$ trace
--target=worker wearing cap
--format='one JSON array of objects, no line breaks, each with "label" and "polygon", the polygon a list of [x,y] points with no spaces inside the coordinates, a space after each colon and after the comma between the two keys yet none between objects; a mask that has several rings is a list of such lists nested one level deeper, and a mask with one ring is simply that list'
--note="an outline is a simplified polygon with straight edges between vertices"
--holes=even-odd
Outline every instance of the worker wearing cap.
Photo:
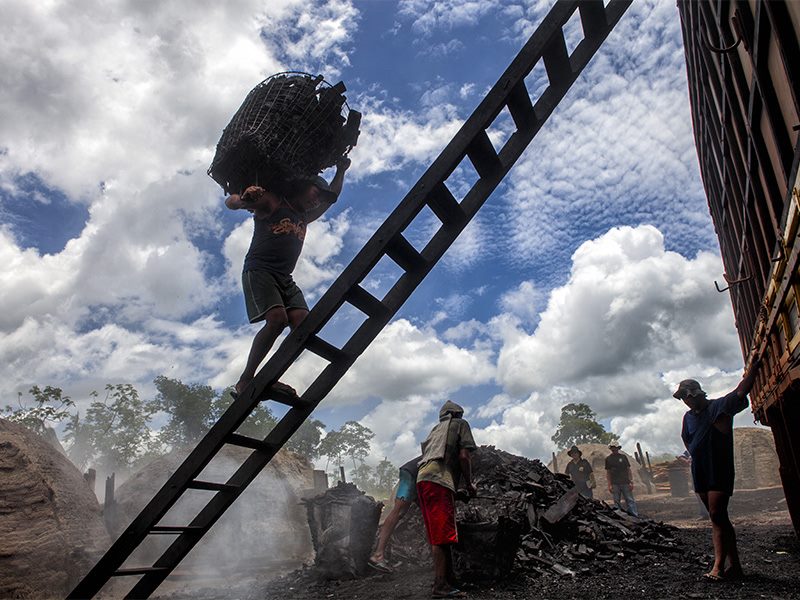
[{"label": "worker wearing cap", "polygon": [[[234,395],[241,393],[254,377],[258,367],[287,325],[294,330],[307,315],[309,310],[301,291],[292,278],[292,273],[299,259],[306,233],[307,224],[319,218],[337,199],[342,189],[345,173],[350,164],[350,159],[343,158],[336,164],[336,173],[330,185],[321,177],[291,182],[286,195],[282,196],[257,186],[250,186],[241,195],[235,194],[228,197],[224,203],[231,210],[245,209],[252,213],[254,220],[254,234],[244,262],[242,280],[249,323],[266,322],[253,341],[246,365],[235,387]],[[274,386],[294,395],[292,387],[278,383]]]},{"label": "worker wearing cap", "polygon": [[587,460],[582,458],[582,451],[574,444],[566,453],[572,458],[567,464],[565,468],[565,473],[569,475],[579,493],[586,498],[593,499],[593,488],[596,486],[592,467]]},{"label": "worker wearing cap", "polygon": [[634,516],[638,516],[638,511],[633,492],[634,486],[630,462],[627,457],[618,451],[622,448],[617,442],[613,442],[608,446],[612,453],[605,460],[605,466],[608,483],[608,490],[612,495],[615,504],[618,509],[623,510],[622,500],[624,497],[625,503],[625,511]]},{"label": "worker wearing cap", "polygon": [[747,396],[754,382],[759,361],[755,361],[736,389],[720,399],[708,399],[697,380],[690,379],[682,380],[673,396],[683,401],[689,409],[684,415],[681,436],[691,457],[691,469],[695,491],[708,510],[712,526],[712,536],[715,558],[712,570],[703,576],[712,580],[734,579],[743,576],[737,548],[735,532],[728,514],[728,503],[734,487],[733,416],[748,406]]}]

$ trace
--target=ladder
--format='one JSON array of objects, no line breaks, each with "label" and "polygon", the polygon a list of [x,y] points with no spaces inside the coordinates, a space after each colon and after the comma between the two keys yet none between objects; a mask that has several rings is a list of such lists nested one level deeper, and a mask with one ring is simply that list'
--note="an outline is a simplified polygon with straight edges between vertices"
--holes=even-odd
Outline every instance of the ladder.
[{"label": "ladder", "polygon": [[[291,332],[241,395],[235,400],[158,492],[68,596],[69,600],[94,597],[112,577],[139,576],[126,598],[148,598],[277,453],[371,343],[445,253],[522,154],[633,0],[611,0],[606,7],[603,0],[559,0],[463,126],[310,312],[304,321]],[[305,350],[324,359],[325,366],[301,396],[290,396],[271,387]],[[286,413],[263,440],[239,435],[236,430],[259,403],[267,400],[289,405]],[[243,447],[253,451],[225,483],[198,480],[198,476],[225,444]],[[318,334],[345,302],[364,314],[365,320],[342,347],[336,347]],[[189,489],[213,492],[208,502],[189,524],[159,524],[166,513]],[[381,300],[360,284],[385,255],[400,267],[402,274]],[[146,538],[153,535],[174,536],[174,540],[152,566],[122,568],[123,564]],[[422,251],[418,251],[403,234],[426,205],[442,223]],[[459,201],[445,183],[461,162],[469,160],[479,178]],[[496,152],[486,130],[506,107],[516,129]],[[548,84],[533,100],[524,80],[542,59]],[[569,54],[563,29],[577,9],[584,36]]]}]

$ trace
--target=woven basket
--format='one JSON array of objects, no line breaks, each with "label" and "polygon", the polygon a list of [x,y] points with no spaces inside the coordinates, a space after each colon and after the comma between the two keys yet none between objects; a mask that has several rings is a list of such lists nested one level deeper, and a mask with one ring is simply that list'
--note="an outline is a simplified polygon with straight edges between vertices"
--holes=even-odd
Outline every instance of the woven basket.
[{"label": "woven basket", "polygon": [[326,83],[322,77],[300,72],[286,72],[276,74],[259,83],[248,95],[223,132],[216,149],[216,154],[207,173],[229,194],[242,192],[248,185],[257,185],[282,193],[290,180],[307,179],[334,165],[355,146],[359,132],[361,113],[350,110],[343,95],[346,88],[342,82],[332,86]]}]

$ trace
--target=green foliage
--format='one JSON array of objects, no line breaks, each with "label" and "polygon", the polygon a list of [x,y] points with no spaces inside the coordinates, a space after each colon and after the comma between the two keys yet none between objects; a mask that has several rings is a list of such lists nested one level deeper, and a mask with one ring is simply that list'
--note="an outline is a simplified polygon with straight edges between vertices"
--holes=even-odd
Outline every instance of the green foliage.
[{"label": "green foliage", "polygon": [[159,437],[162,442],[170,446],[178,446],[195,443],[207,432],[214,420],[214,406],[215,394],[211,386],[196,384],[185,384],[177,379],[172,379],[162,375],[153,380],[158,392],[152,404],[154,411],[163,411],[169,415],[169,420],[159,433]]},{"label": "green foliage", "polygon": [[376,467],[372,467],[364,462],[360,462],[349,474],[351,481],[357,485],[359,489],[377,498],[388,498],[391,494],[394,487],[398,479],[398,471],[391,462],[384,458]]},{"label": "green foliage", "polygon": [[[270,409],[265,404],[259,404],[255,408],[237,430],[239,434],[261,439],[265,438],[277,422],[277,421]],[[234,388],[227,388],[214,402],[212,408],[212,422],[218,420],[233,401],[233,397],[229,393]]]},{"label": "green foliage", "polygon": [[385,458],[379,462],[375,469],[376,491],[383,497],[389,497],[398,479],[398,469],[388,460]]},{"label": "green foliage", "polygon": [[40,434],[44,433],[46,427],[59,422],[70,416],[69,409],[75,406],[70,397],[63,395],[63,389],[47,385],[43,390],[35,385],[28,390],[33,398],[34,406],[28,407],[23,403],[22,394],[18,394],[18,409],[6,404],[2,417],[8,420],[19,423]]},{"label": "green foliage", "polygon": [[373,491],[376,486],[376,482],[373,470],[370,466],[363,462],[362,462],[353,469],[350,473],[351,480],[359,489],[368,493],[374,493]]},{"label": "green foliage", "polygon": [[[64,429],[64,441],[66,445],[67,453],[72,462],[82,471],[91,466],[94,457],[96,453],[93,443],[91,426],[80,419],[80,414],[76,412],[75,414],[70,415]],[[96,396],[96,392],[91,393]]]},{"label": "green foliage", "polygon": [[559,449],[565,449],[575,444],[597,443],[608,444],[619,439],[618,435],[611,432],[606,432],[602,425],[595,420],[595,414],[587,404],[579,404],[571,403],[562,407],[560,422],[555,433],[551,438]]},{"label": "green foliage", "polygon": [[337,465],[342,466],[344,458],[348,457],[352,459],[354,468],[357,468],[357,461],[361,462],[368,456],[370,447],[370,440],[374,437],[374,433],[368,428],[355,421],[348,421],[338,430],[331,430],[321,441],[319,447],[320,456],[326,456],[329,462],[334,461]]},{"label": "green foliage", "polygon": [[320,456],[320,444],[325,426],[325,424],[316,419],[310,418],[303,422],[303,423],[288,441],[285,447],[289,450],[298,454],[306,458],[311,461]]},{"label": "green foliage", "polygon": [[146,403],[140,398],[137,390],[130,384],[107,384],[105,400],[92,402],[87,411],[84,426],[88,428],[84,431],[95,453],[95,459],[100,471],[111,472],[119,469],[129,470],[143,461],[163,452],[163,448],[149,427],[148,422],[154,411],[153,403]]}]

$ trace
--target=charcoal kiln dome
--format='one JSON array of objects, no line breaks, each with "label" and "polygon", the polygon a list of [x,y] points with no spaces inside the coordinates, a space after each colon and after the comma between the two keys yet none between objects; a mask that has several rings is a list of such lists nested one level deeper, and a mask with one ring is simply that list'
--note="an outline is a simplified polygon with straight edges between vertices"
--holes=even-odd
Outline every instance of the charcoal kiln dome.
[{"label": "charcoal kiln dome", "polygon": [[110,542],[96,497],[79,471],[52,442],[19,424],[0,419],[0,598],[45,598],[65,596],[94,563]]}]

